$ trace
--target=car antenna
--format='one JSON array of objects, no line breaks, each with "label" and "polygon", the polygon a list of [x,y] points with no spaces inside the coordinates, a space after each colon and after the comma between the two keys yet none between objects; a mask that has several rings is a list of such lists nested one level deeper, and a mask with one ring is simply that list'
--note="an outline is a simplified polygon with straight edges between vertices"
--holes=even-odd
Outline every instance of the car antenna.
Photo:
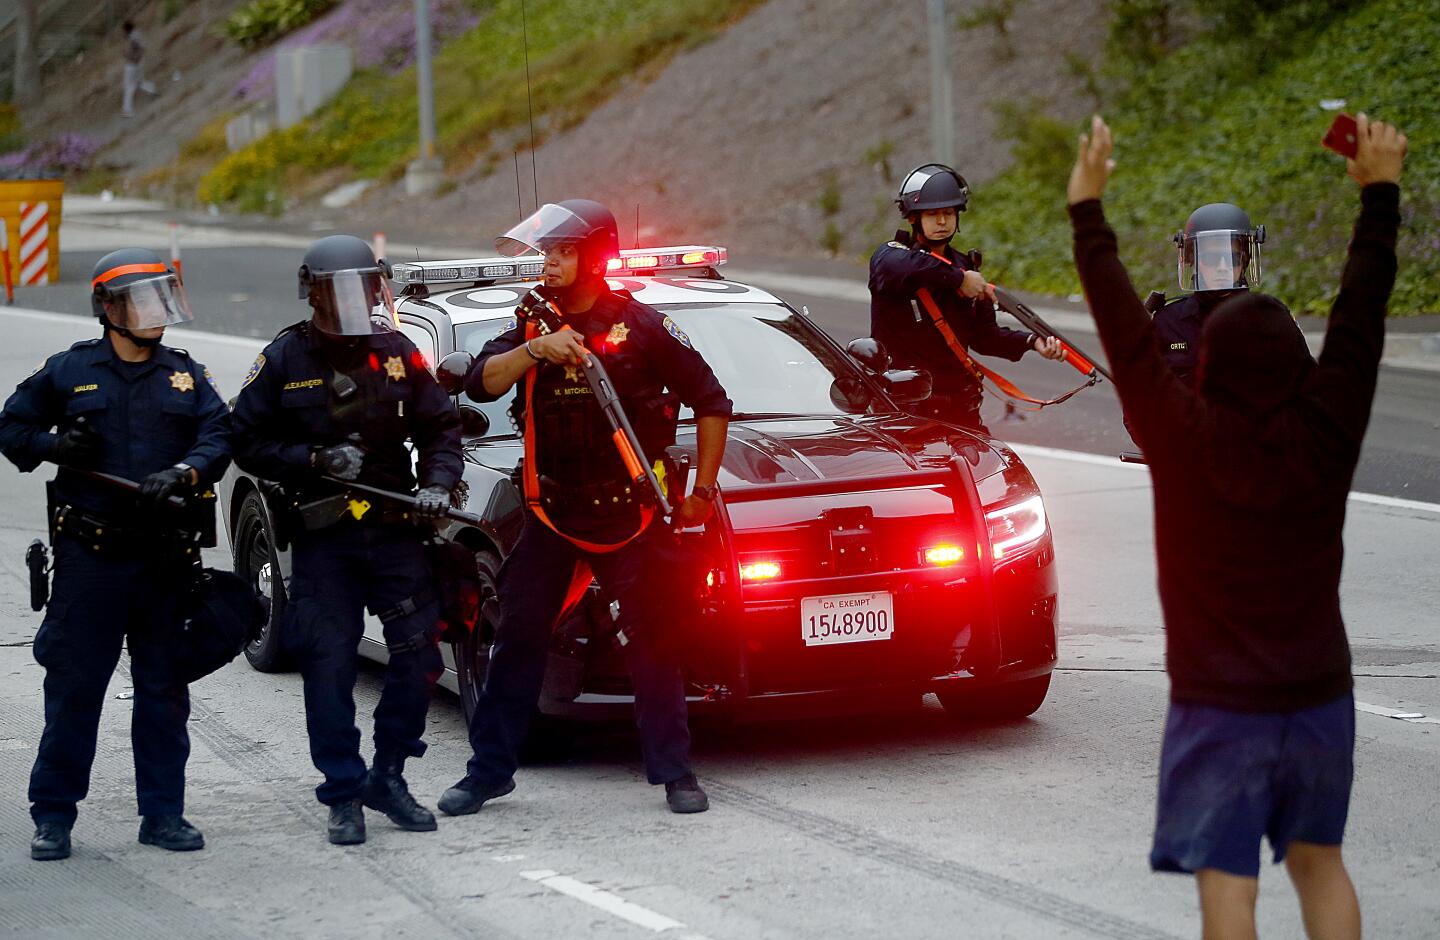
[{"label": "car antenna", "polygon": [[520,4],[522,16],[522,39],[526,79],[527,103],[532,164],[532,179],[535,207],[538,212],[539,207],[538,186],[538,171],[536,167],[535,140],[531,83],[528,53],[528,25],[525,0],[521,0]]},{"label": "car antenna", "polygon": [[525,216],[523,208],[521,189],[520,173],[518,163],[518,148],[512,151],[514,167],[517,199],[517,218],[522,222]]},{"label": "car antenna", "polygon": [[634,243],[632,247],[637,249],[641,246],[639,245],[640,237],[640,205],[637,201],[636,208],[636,222]]}]

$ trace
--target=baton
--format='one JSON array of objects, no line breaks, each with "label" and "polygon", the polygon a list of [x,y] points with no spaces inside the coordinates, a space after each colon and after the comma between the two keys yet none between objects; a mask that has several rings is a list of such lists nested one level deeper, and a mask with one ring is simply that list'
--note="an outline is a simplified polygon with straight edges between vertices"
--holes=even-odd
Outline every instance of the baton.
[{"label": "baton", "polygon": [[[134,481],[118,476],[97,471],[61,464],[66,469],[91,479],[106,483],[119,489],[138,495],[141,489],[141,485]],[[165,498],[165,505],[172,509],[182,510],[187,509],[189,505],[186,500],[172,495]]]},{"label": "baton", "polygon": [[1052,327],[1032,309],[1004,289],[992,284],[996,304],[1032,332],[1046,338],[1054,337],[1061,342],[1066,361],[1079,372],[1092,379],[1097,374],[1113,384],[1113,377],[1106,369],[1096,364],[1092,358],[1082,354],[1074,343]]},{"label": "baton", "polygon": [[[416,509],[417,499],[414,495],[388,490],[382,488],[343,479],[329,475],[321,475],[324,480],[345,488],[392,501]],[[442,515],[454,521],[478,527],[484,522],[480,516],[449,506],[444,511]]]}]

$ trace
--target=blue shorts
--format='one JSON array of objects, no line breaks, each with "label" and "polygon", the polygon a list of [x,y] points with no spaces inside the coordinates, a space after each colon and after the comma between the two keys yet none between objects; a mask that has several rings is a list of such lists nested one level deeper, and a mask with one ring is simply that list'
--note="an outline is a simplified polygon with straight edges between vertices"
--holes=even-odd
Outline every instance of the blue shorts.
[{"label": "blue shorts", "polygon": [[1348,693],[1328,703],[1296,712],[1246,713],[1204,705],[1171,702],[1162,748],[1156,827],[1150,861],[1152,870],[1191,873],[1209,867],[1242,877],[1258,877],[1261,836],[1268,838],[1277,864],[1284,859],[1290,841],[1339,846],[1346,825],[1353,774],[1355,727],[1353,695]]}]

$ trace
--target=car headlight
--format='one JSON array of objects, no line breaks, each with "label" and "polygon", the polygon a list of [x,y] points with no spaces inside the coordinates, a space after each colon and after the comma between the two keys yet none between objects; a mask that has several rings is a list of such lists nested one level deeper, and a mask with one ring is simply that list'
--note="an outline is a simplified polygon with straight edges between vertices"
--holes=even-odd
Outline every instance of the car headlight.
[{"label": "car headlight", "polygon": [[1022,551],[1044,536],[1048,525],[1042,497],[1037,494],[1016,502],[991,509],[985,513],[993,560],[997,562]]}]

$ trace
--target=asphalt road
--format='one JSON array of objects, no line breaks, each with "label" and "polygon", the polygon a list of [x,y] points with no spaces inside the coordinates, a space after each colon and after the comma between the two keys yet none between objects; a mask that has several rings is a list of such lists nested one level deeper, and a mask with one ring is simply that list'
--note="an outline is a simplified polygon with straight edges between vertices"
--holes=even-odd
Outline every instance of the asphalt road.
[{"label": "asphalt road", "polygon": [[[239,233],[219,227],[201,228],[191,225],[182,250],[188,289],[199,329],[240,336],[267,337],[309,313],[295,293],[296,270],[312,235],[291,232]],[[1435,358],[1436,371],[1383,367],[1373,416],[1354,483],[1356,491],[1440,503],[1440,357]],[[1001,439],[1113,456],[1136,448],[1121,424],[1118,400],[1109,386],[1101,383],[1059,406],[1036,412],[1010,410],[997,398],[988,399],[981,413],[993,433]],[[139,229],[120,229],[121,216],[89,216],[66,223],[61,284],[21,291],[17,303],[33,308],[89,315],[87,279],[98,258],[121,244],[136,243],[168,254],[169,233],[157,217]],[[862,285],[831,285],[843,288],[824,297],[788,286],[794,278],[758,271],[753,282],[774,292],[797,307],[806,306],[814,318],[842,343],[868,332],[868,303],[834,296],[864,289]],[[1081,378],[1072,369],[1028,355],[1020,363],[989,363],[1037,397],[1051,398],[1071,389]],[[391,243],[389,256],[397,261],[423,251],[426,258],[446,257],[437,249]],[[1076,332],[1073,338],[1094,357],[1101,354],[1094,333]],[[747,271],[737,265],[742,280]]]},{"label": "asphalt road", "polygon": [[[23,793],[40,728],[40,671],[29,649],[40,616],[28,610],[23,550],[43,529],[43,476],[0,467],[0,784],[0,934],[19,936],[363,936],[837,938],[969,936],[990,938],[1183,937],[1199,934],[1190,879],[1150,874],[1146,864],[1159,744],[1166,703],[1146,471],[1104,459],[1027,447],[1022,451],[1047,496],[1062,584],[1062,662],[1048,702],[1029,720],[997,724],[956,724],[931,700],[900,711],[857,717],[697,730],[695,760],[714,809],[694,818],[666,813],[661,792],[645,785],[634,734],[623,728],[588,730],[566,761],[521,769],[517,792],[470,818],[443,819],[436,834],[402,833],[371,813],[369,843],[344,849],[327,845],[306,747],[298,675],[260,675],[239,661],[195,685],[187,814],[208,836],[204,852],[178,856],[136,844],[127,677],[117,673],[103,720],[90,796],[81,808],[74,859],[41,865],[25,856],[30,829]],[[1357,499],[1349,510],[1343,603],[1354,646],[1359,704],[1356,787],[1346,847],[1372,937],[1433,938],[1440,913],[1435,887],[1440,861],[1440,633],[1436,624],[1440,511]],[[457,702],[442,694],[431,710],[428,753],[406,770],[416,794],[429,804],[462,773],[468,747]],[[12,387],[46,354],[94,331],[82,320],[16,314],[0,352],[0,387]],[[236,388],[257,344],[194,334],[185,342],[227,389]],[[1265,867],[1259,923],[1263,936],[1299,937],[1296,905],[1280,870]],[[356,692],[362,717],[378,700],[379,676],[367,669]],[[202,252],[185,255],[198,284]],[[1397,711],[1431,716],[1417,721],[1387,717]],[[1016,427],[1041,430],[1048,413]]]}]

